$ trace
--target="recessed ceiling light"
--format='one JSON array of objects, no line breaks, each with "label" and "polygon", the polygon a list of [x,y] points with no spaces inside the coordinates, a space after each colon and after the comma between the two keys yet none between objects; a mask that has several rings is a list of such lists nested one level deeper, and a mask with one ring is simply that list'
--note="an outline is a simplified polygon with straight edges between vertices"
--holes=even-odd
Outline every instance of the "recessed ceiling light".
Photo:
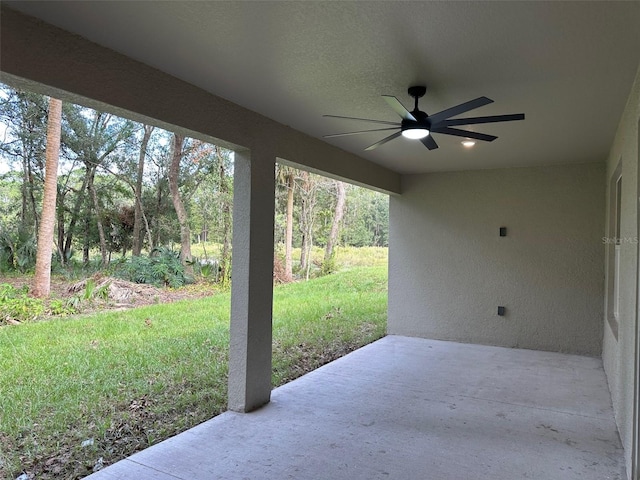
[{"label": "recessed ceiling light", "polygon": [[476,142],[471,140],[465,140],[461,142],[464,147],[469,148],[473,147],[474,146]]}]

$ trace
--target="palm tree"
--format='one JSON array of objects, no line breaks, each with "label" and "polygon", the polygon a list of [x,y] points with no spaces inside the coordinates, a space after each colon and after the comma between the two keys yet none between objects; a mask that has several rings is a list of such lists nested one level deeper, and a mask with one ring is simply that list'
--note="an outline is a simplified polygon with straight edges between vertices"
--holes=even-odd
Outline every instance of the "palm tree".
[{"label": "palm tree", "polygon": [[42,213],[39,227],[35,274],[33,284],[33,295],[37,297],[45,297],[49,295],[50,291],[51,261],[56,211],[57,181],[57,174],[60,145],[62,106],[62,101],[50,97],[47,127],[47,131],[45,175]]}]

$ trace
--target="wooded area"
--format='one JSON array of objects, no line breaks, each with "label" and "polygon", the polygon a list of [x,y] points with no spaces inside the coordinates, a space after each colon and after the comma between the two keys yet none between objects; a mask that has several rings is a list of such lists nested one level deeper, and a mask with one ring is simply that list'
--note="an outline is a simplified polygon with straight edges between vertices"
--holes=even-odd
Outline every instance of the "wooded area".
[{"label": "wooded area", "polygon": [[[50,269],[113,270],[140,258],[167,254],[179,257],[187,280],[198,275],[203,266],[214,267],[218,282],[227,283],[230,277],[233,182],[233,152],[214,145],[80,106],[0,85],[0,272],[30,272],[36,267],[36,257],[48,238],[52,240],[52,254],[44,255],[53,261]],[[335,248],[340,245],[359,246],[386,246],[388,239],[388,198],[381,194],[278,164],[275,225],[276,271],[281,282],[332,271]],[[310,254],[313,245],[325,248],[324,261],[312,265]],[[58,166],[49,160],[57,129],[59,140]],[[198,259],[192,255],[192,244],[200,244]],[[133,275],[136,281],[144,282],[146,277],[138,272]],[[300,256],[293,257],[293,248],[300,248]],[[56,125],[54,115],[57,107],[60,111]]]}]

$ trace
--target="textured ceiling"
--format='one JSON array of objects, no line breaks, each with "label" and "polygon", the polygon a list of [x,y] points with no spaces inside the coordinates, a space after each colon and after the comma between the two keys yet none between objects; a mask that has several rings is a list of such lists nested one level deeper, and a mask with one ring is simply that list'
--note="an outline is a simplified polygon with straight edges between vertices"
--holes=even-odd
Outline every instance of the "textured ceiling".
[{"label": "textured ceiling", "polygon": [[326,141],[402,173],[600,161],[605,160],[640,61],[640,2],[365,2],[293,2],[117,1],[26,2],[4,1],[9,6],[80,35],[313,136],[371,128],[369,124],[321,117],[329,114],[395,121],[399,119],[379,95],[396,95],[408,108],[413,104],[405,90],[412,84],[426,84],[429,89],[419,106],[430,114],[483,95],[496,102],[461,116],[526,113],[526,121],[466,127],[470,130],[497,135],[499,139],[491,143],[478,142],[472,150],[463,148],[458,137],[434,135],[441,148],[430,152],[419,142],[398,138],[369,153],[362,149],[384,137],[387,131],[332,139]]}]

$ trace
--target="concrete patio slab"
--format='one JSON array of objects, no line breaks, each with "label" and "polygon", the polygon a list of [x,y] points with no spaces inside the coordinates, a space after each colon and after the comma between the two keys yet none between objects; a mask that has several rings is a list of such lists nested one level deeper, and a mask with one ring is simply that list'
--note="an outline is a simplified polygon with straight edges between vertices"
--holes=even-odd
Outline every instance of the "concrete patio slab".
[{"label": "concrete patio slab", "polygon": [[92,475],[91,480],[136,479],[419,479],[448,480],[578,479],[585,480],[626,479],[622,449],[613,416],[608,388],[600,359],[555,353],[463,344],[397,336],[388,336],[273,391],[271,403],[250,415],[228,412]]}]

